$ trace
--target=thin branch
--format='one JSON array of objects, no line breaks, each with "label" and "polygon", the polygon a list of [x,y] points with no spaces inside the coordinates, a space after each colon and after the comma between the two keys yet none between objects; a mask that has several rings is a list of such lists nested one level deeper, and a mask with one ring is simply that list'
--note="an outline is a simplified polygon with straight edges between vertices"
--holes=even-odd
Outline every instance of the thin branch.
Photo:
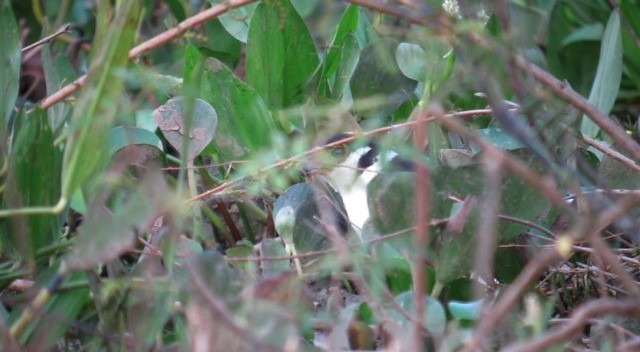
[{"label": "thin branch", "polygon": [[234,334],[239,338],[249,343],[258,350],[265,351],[279,351],[276,348],[266,344],[256,339],[253,333],[250,333],[240,326],[236,321],[231,313],[223,302],[209,290],[207,286],[202,279],[199,272],[194,268],[192,264],[188,264],[187,267],[195,287],[202,296],[202,297],[214,313],[215,316],[225,322],[225,326]]},{"label": "thin branch", "polygon": [[[412,332],[412,341],[413,349],[417,351],[423,350],[422,334],[421,325],[425,318],[425,305],[424,301],[426,281],[426,265],[424,256],[427,251],[429,240],[429,219],[431,215],[430,202],[430,191],[431,175],[429,170],[426,165],[420,163],[416,165],[416,177],[415,182],[416,192],[414,201],[415,203],[415,210],[416,232],[413,240],[414,248],[413,259],[414,257],[414,303],[416,319],[421,324],[414,324]],[[444,114],[439,106],[431,106],[424,110],[418,107],[414,132],[415,146],[417,150],[423,150],[426,138],[428,126],[426,122],[430,116],[436,115],[440,116]]]},{"label": "thin branch", "polygon": [[570,340],[580,333],[592,317],[612,314],[629,316],[640,317],[640,300],[628,300],[624,301],[609,299],[600,299],[591,301],[574,310],[567,324],[561,328],[556,327],[545,334],[533,340],[517,343],[506,348],[505,351],[516,352],[536,352],[545,350],[561,342]]},{"label": "thin branch", "polygon": [[50,42],[57,37],[69,31],[71,27],[70,23],[67,24],[62,26],[59,30],[54,33],[27,46],[23,48],[22,49],[22,53],[24,53],[32,49],[42,45]]},{"label": "thin branch", "polygon": [[480,147],[487,156],[493,158],[501,158],[504,166],[524,181],[528,183],[538,190],[541,194],[555,205],[564,210],[567,210],[570,214],[576,211],[569,206],[561,195],[563,193],[552,178],[541,176],[516,157],[514,157],[483,139],[469,129],[453,119],[439,118],[442,123],[453,132],[465,137]]},{"label": "thin branch", "polygon": [[637,172],[640,172],[640,166],[632,160],[623,154],[617,151],[606,145],[604,145],[593,139],[585,135],[582,135],[582,139],[589,145],[605,154],[614,159],[622,163],[629,168]]},{"label": "thin branch", "polygon": [[640,163],[640,145],[633,140],[626,132],[626,131],[605,113],[593,105],[584,97],[572,89],[567,82],[561,81],[549,73],[538,66],[531,63],[521,56],[515,56],[515,64],[521,69],[529,73],[539,82],[550,89],[586,115],[606,133],[612,137],[620,147],[627,151],[635,162]]},{"label": "thin branch", "polygon": [[536,259],[529,262],[524,268],[516,279],[507,289],[497,302],[483,313],[478,325],[472,338],[466,344],[463,351],[473,352],[481,350],[481,345],[486,337],[494,330],[502,319],[519,299],[526,290],[530,283],[546,270],[547,266],[560,258],[557,250],[554,248],[543,252]]},{"label": "thin branch", "polygon": [[[475,257],[475,268],[479,275],[485,282],[490,283],[494,281],[493,270],[493,264],[496,247],[497,235],[496,231],[499,217],[502,182],[503,175],[502,158],[497,158],[489,157],[485,155],[482,161],[483,170],[485,174],[485,186],[481,201],[482,214],[479,218],[479,223],[475,243],[476,252]],[[479,280],[475,280],[474,287],[475,299],[484,299],[484,289]]]},{"label": "thin branch", "polygon": [[[336,141],[332,143],[317,147],[300,154],[291,157],[262,168],[251,175],[260,175],[275,169],[289,165],[328,148],[352,142],[358,138],[385,133],[391,131],[410,127],[416,124],[417,120],[413,120],[406,122],[382,127]],[[245,179],[243,178],[239,179],[233,180],[224,183],[214,188],[204,192],[195,197],[187,200],[187,202],[193,202],[215,194],[222,191]],[[484,115],[492,113],[492,109],[478,109],[466,111],[456,112],[442,115],[442,118],[465,117]],[[426,122],[433,121],[431,116],[424,121]],[[562,203],[566,205],[563,201]]]},{"label": "thin branch", "polygon": [[[217,17],[231,9],[243,6],[258,0],[227,0],[222,3],[214,6],[191,17],[186,19],[172,28],[138,45],[130,50],[129,55],[129,59],[133,59],[180,36],[189,29],[202,24],[207,21]],[[77,79],[72,83],[60,89],[60,90],[44,99],[41,104],[42,109],[46,109],[59,102],[65,99],[75,92],[83,85],[86,78],[86,74]]]}]

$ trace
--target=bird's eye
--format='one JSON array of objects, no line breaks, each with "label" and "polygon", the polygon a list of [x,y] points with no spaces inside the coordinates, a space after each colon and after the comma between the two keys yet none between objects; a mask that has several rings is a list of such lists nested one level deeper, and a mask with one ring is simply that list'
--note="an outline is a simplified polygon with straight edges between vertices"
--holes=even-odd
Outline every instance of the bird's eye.
[{"label": "bird's eye", "polygon": [[346,152],[345,147],[340,146],[333,148],[331,151],[331,155],[334,157],[344,157],[344,156]]}]

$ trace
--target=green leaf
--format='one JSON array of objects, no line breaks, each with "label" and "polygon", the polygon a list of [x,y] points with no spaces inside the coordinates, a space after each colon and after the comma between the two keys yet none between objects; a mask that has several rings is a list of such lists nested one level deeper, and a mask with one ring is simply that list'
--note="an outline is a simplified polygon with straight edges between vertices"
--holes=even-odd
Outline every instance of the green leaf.
[{"label": "green leaf", "polygon": [[[185,160],[193,160],[196,156],[200,154],[213,138],[216,130],[218,118],[215,109],[208,103],[200,98],[193,101],[191,128],[187,135],[189,139],[187,155]],[[185,128],[185,101],[184,97],[180,96],[171,99],[165,104],[154,110],[153,115],[155,121],[169,143],[178,151],[182,151],[186,133]]]},{"label": "green leaf", "polygon": [[565,47],[575,42],[584,41],[598,41],[602,39],[603,34],[604,30],[604,26],[600,23],[593,23],[595,24],[586,25],[581,27],[563,39],[562,43]]},{"label": "green leaf", "polygon": [[475,131],[475,135],[476,134],[498,147],[507,150],[512,150],[519,149],[523,147],[521,143],[511,136],[508,132],[501,128],[497,127],[488,127],[490,128],[480,129]]},{"label": "green leaf", "polygon": [[291,0],[291,2],[294,7],[301,17],[307,17],[312,14],[315,9],[316,9],[318,2],[318,0]]},{"label": "green leaf", "polygon": [[427,70],[427,57],[425,52],[419,45],[408,43],[400,43],[396,50],[396,57],[399,67],[403,74],[409,78],[419,81],[423,81],[427,78],[426,74]]},{"label": "green leaf", "polygon": [[[398,41],[391,39],[385,39],[374,42],[361,50],[360,59],[350,82],[351,91],[354,102],[354,109],[359,118],[384,118],[391,114],[405,101],[410,98],[418,82],[404,76],[397,65],[395,58],[395,52],[398,45]],[[370,101],[373,97],[375,104]]]},{"label": "green leaf", "polygon": [[145,129],[127,126],[118,126],[110,130],[109,137],[109,155],[112,156],[125,147],[133,145],[146,145],[151,146],[162,151],[162,143],[157,135]]},{"label": "green leaf", "polygon": [[321,70],[320,83],[318,87],[318,94],[333,100],[338,100],[346,89],[355,69],[360,56],[360,47],[356,36],[360,15],[358,7],[354,5],[350,5],[344,13],[327,51]]},{"label": "green leaf", "polygon": [[412,286],[412,274],[409,262],[392,246],[388,243],[382,243],[378,248],[376,252],[376,260],[380,262],[381,268],[384,273],[387,285],[392,294],[398,294],[410,290]]},{"label": "green leaf", "polygon": [[[53,135],[47,119],[47,113],[43,110],[38,108],[28,114],[22,109],[16,119],[9,174],[7,182],[5,201],[8,208],[16,208],[34,206],[49,206],[55,204],[60,196],[61,151],[53,145]],[[34,254],[38,249],[50,244],[55,240],[62,224],[58,221],[57,216],[49,215],[16,216],[10,219],[11,229],[8,233],[14,246],[18,249],[24,259],[32,262]]]},{"label": "green leaf", "polygon": [[246,81],[256,89],[270,109],[276,110],[298,105],[304,102],[304,93],[307,82],[311,77],[318,66],[319,62],[317,51],[308,29],[302,19],[288,0],[261,1],[255,11],[250,27],[247,44]]},{"label": "green leaf", "polygon": [[[258,5],[257,3],[252,3],[233,9],[232,9],[218,17],[221,23],[227,31],[231,35],[243,43],[247,43],[247,38],[248,36],[250,23],[255,10]],[[209,2],[212,6],[226,2],[223,0],[209,0]]]},{"label": "green leaf", "polygon": [[184,21],[186,17],[186,13],[181,1],[177,0],[167,0],[166,2],[176,19],[180,22]]},{"label": "green leaf", "polygon": [[[285,247],[278,241],[268,238],[262,239],[260,253],[261,257],[275,258],[276,257],[284,257],[288,256]],[[273,261],[269,260],[262,262],[262,274],[264,278],[272,277],[290,270],[291,266],[288,260]]]},{"label": "green leaf", "polygon": [[240,60],[242,54],[241,51],[241,42],[229,34],[223,27],[218,19],[213,19],[205,23],[204,28],[206,36],[206,42],[200,45],[199,49],[203,51],[208,56],[216,58],[223,62],[230,67],[235,67]]},{"label": "green leaf", "polygon": [[[435,334],[439,334],[443,333],[446,326],[446,314],[443,306],[437,299],[425,295],[424,300],[425,313],[423,323],[427,330]],[[414,296],[413,292],[404,292],[395,297],[399,307],[414,317],[415,312],[414,303]],[[397,310],[392,307],[388,312],[390,318],[394,320],[402,327],[407,327],[412,324]]]},{"label": "green leaf", "polygon": [[[620,19],[617,12],[613,11],[606,26],[601,45],[600,52],[600,57],[595,79],[593,83],[589,97],[589,102],[605,113],[608,114],[612,109],[616,99],[620,86],[623,65],[622,60],[622,44],[620,28]],[[598,135],[600,128],[584,114],[583,114],[580,132],[594,139]]]},{"label": "green leaf", "polygon": [[[75,79],[75,74],[68,59],[63,55],[57,55],[54,63],[50,50],[50,43],[42,46],[42,52],[41,56],[47,89],[47,94],[50,95],[58,91],[62,86],[67,84]],[[69,105],[63,102],[57,104],[48,108],[48,115],[51,128],[55,133],[60,128],[66,119],[71,109]]]},{"label": "green leaf", "polygon": [[21,60],[21,47],[19,39],[18,27],[11,9],[11,5],[9,0],[2,0],[0,11],[0,42],[0,91],[1,95],[0,104],[0,135],[4,135],[10,117],[17,97],[19,86],[19,79]]},{"label": "green leaf", "polygon": [[128,53],[133,43],[140,13],[140,0],[121,2],[114,20],[108,27],[107,37],[98,41],[105,44],[99,48],[95,58],[90,67],[85,84],[82,89],[72,118],[71,133],[68,138],[65,148],[63,171],[62,200],[68,200],[74,192],[88,180],[99,172],[106,165],[107,157],[107,137],[109,128],[117,111],[116,107],[123,88],[124,77],[119,71],[125,68],[128,61]]},{"label": "green leaf", "polygon": [[[375,177],[367,186],[367,196],[371,219],[376,229],[381,233],[386,234],[395,232],[413,227],[415,223],[413,207],[415,191],[415,174],[411,172],[391,172],[381,174]],[[400,238],[391,242],[399,241],[404,242],[407,240]]]},{"label": "green leaf", "polygon": [[470,302],[465,302],[449,301],[448,306],[449,310],[454,319],[459,320],[477,320],[480,316],[482,309],[483,299],[478,301]]},{"label": "green leaf", "polygon": [[272,138],[276,130],[275,124],[262,98],[248,85],[237,78],[226,66],[216,59],[210,58],[206,62],[202,84],[201,96],[214,106],[218,114],[218,131],[214,138],[214,143],[220,156],[226,160],[242,160],[250,154],[260,150],[270,148],[272,144]]}]

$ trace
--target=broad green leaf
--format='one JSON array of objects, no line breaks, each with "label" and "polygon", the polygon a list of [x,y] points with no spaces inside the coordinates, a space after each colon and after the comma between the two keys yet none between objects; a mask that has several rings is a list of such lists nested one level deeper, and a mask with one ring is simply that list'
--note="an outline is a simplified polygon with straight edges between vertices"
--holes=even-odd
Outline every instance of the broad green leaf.
[{"label": "broad green leaf", "polygon": [[123,87],[123,76],[120,71],[125,68],[128,58],[128,53],[133,43],[140,13],[140,0],[121,2],[113,22],[108,27],[107,37],[99,41],[105,45],[98,47],[95,58],[90,67],[88,75],[77,102],[72,119],[71,132],[66,143],[63,166],[62,199],[67,201],[74,192],[88,180],[99,172],[106,165],[107,157],[107,139],[108,131],[117,111],[117,106]]},{"label": "broad green leaf", "polygon": [[109,155],[112,156],[125,147],[133,145],[148,145],[153,147],[162,151],[162,143],[158,136],[151,132],[145,129],[127,126],[118,126],[110,130],[109,137]]},{"label": "broad green leaf", "polygon": [[205,65],[201,91],[201,97],[207,100],[216,110],[218,114],[218,130],[213,141],[220,156],[226,160],[242,160],[252,153],[268,148],[272,145],[272,141],[276,128],[270,113],[261,97],[248,85],[237,78],[226,66],[216,59],[210,58]]},{"label": "broad green leaf", "polygon": [[311,15],[316,8],[318,4],[318,0],[291,0],[292,5],[293,5],[296,10],[300,15],[303,18],[308,16]]},{"label": "broad green leaf", "polygon": [[603,34],[604,30],[604,26],[600,23],[594,23],[596,24],[586,25],[578,29],[565,38],[562,42],[563,45],[566,46],[575,42],[584,41],[598,41],[602,39]]},{"label": "broad green leaf", "polygon": [[380,269],[382,269],[385,277],[386,283],[391,293],[396,294],[410,290],[412,286],[412,276],[411,267],[405,257],[392,246],[388,243],[383,243],[376,249],[376,260],[380,262]]},{"label": "broad green leaf", "polygon": [[[62,87],[75,79],[75,74],[68,59],[63,55],[58,55],[53,61],[50,49],[50,44],[45,44],[41,50],[41,55],[47,90],[47,94],[50,95],[56,92]],[[51,129],[55,132],[60,128],[70,112],[70,106],[63,101],[47,109]]]},{"label": "broad green leaf", "polygon": [[625,67],[625,72],[634,82],[636,86],[636,89],[640,88],[640,46],[636,40],[640,35],[640,13],[637,2],[634,3],[632,0],[621,0],[620,5],[621,11],[624,15],[625,19],[629,24],[628,26],[624,25],[622,27],[622,33],[623,51]]},{"label": "broad green leaf", "polygon": [[[298,105],[304,102],[304,93],[307,82],[311,77],[318,66],[319,62],[317,51],[308,29],[302,19],[288,0],[261,1],[257,7],[251,22],[247,44],[246,80],[262,97],[269,108],[273,110],[277,110]],[[294,124],[300,126],[299,122]]]},{"label": "broad green leaf", "polygon": [[10,117],[17,97],[19,86],[19,79],[21,59],[21,47],[19,39],[18,27],[11,9],[11,5],[9,0],[2,0],[0,11],[0,42],[0,92],[1,96],[0,103],[0,135],[4,135]]},{"label": "broad green leaf", "polygon": [[185,20],[186,17],[186,13],[182,3],[178,0],[167,0],[166,2],[170,9],[172,13],[175,17],[177,21],[181,22]]},{"label": "broad green leaf", "polygon": [[356,33],[358,26],[360,15],[358,7],[354,5],[350,5],[344,13],[325,56],[321,71],[320,82],[318,88],[318,94],[327,98],[336,100],[340,98],[347,87],[359,59],[360,47],[357,40]]},{"label": "broad green leaf", "polygon": [[[280,257],[284,257],[289,256],[285,248],[280,242],[273,239],[266,238],[261,241],[260,253],[261,257],[273,258]],[[291,266],[289,260],[271,261],[272,260],[262,261],[262,274],[264,278],[272,277],[290,270]]]},{"label": "broad green leaf", "polygon": [[[546,60],[550,72],[560,79],[566,79],[571,85],[574,90],[586,96],[592,86],[595,75],[595,69],[598,65],[597,56],[593,55],[585,55],[585,53],[591,53],[597,50],[599,42],[587,41],[575,42],[567,46],[563,45],[563,39],[572,34],[581,23],[576,23],[576,14],[570,2],[558,1],[550,13],[549,25],[547,29],[546,46]],[[596,22],[595,18],[588,22]]]},{"label": "broad green leaf", "polygon": [[[439,334],[443,333],[446,326],[446,315],[443,305],[436,299],[429,296],[424,296],[424,303],[425,311],[423,324],[428,331],[435,334]],[[400,294],[395,298],[398,304],[404,311],[408,312],[411,316],[415,316],[414,296],[414,292],[405,292]],[[409,327],[412,323],[405,318],[400,312],[392,307],[389,310],[389,317],[394,320],[402,327]]]},{"label": "broad green leaf", "polygon": [[427,77],[427,57],[425,52],[419,45],[408,43],[400,43],[396,50],[396,57],[399,67],[403,74],[409,78],[419,81],[424,81]]},{"label": "broad green leaf", "polygon": [[[247,38],[248,36],[250,23],[254,12],[258,4],[256,3],[252,3],[233,9],[232,9],[218,17],[221,23],[227,31],[231,35],[243,43],[247,43]],[[209,0],[209,2],[212,6],[226,2],[223,0]]]},{"label": "broad green leaf", "polygon": [[241,42],[229,34],[221,24],[218,18],[205,22],[204,29],[207,41],[199,45],[199,49],[207,56],[215,58],[223,62],[230,67],[235,67],[240,60],[242,54],[241,51]]},{"label": "broad green leaf", "polygon": [[[595,79],[593,83],[589,97],[589,102],[602,111],[607,114],[611,111],[615,102],[620,86],[622,75],[622,43],[620,29],[620,19],[617,12],[613,11],[606,26],[601,45],[600,52],[600,57]],[[598,135],[600,128],[584,114],[583,114],[580,132],[594,139]]]},{"label": "broad green leaf", "polygon": [[200,285],[195,284],[196,278],[205,285],[206,288],[221,299],[229,301],[232,300],[236,306],[239,303],[237,298],[240,292],[242,283],[241,278],[236,271],[229,267],[228,263],[220,253],[215,251],[203,251],[203,252],[188,259],[187,263],[182,266],[181,270],[176,272],[174,277],[176,287],[179,287],[189,294],[191,299],[202,301],[203,293]]},{"label": "broad green leaf", "polygon": [[[29,114],[22,110],[17,116],[14,131],[15,136],[13,142],[9,175],[5,189],[6,195],[4,199],[8,208],[16,208],[34,206],[52,206],[58,201],[60,194],[61,151],[53,145],[53,135],[47,119],[47,113],[43,110],[38,108]],[[8,232],[14,246],[20,253],[25,260],[32,261],[35,253],[39,248],[51,244],[57,236],[61,225],[55,215],[34,215],[14,217],[9,221],[10,227]]]},{"label": "broad green leaf", "polygon": [[[404,76],[398,67],[395,58],[395,53],[398,43],[392,39],[384,39],[375,42],[362,49],[359,61],[350,81],[351,92],[354,102],[354,109],[359,118],[384,118],[391,114],[405,101],[410,98],[417,82]],[[371,99],[376,99],[372,107]]]},{"label": "broad green leaf", "polygon": [[165,104],[154,110],[153,115],[155,121],[169,143],[178,151],[182,151],[185,135],[189,138],[188,148],[186,160],[193,160],[209,143],[212,139],[215,133],[218,119],[216,112],[210,104],[201,99],[195,99],[192,111],[192,119],[190,132],[185,131],[185,101],[184,97],[180,96],[171,99]]},{"label": "broad green leaf", "polygon": [[507,150],[512,150],[519,149],[523,147],[521,143],[510,135],[509,133],[501,128],[497,127],[488,127],[490,128],[480,129],[475,131],[476,134],[498,147]]}]

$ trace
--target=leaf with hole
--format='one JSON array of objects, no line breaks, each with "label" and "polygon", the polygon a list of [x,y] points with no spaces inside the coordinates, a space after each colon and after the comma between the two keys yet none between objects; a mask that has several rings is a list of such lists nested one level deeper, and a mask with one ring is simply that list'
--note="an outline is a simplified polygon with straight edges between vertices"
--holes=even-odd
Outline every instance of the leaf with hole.
[{"label": "leaf with hole", "polygon": [[183,152],[185,140],[188,140],[188,146],[186,160],[193,160],[210,142],[213,138],[217,127],[218,118],[215,109],[208,103],[201,99],[194,99],[190,108],[192,113],[190,130],[187,132],[185,125],[185,111],[189,111],[186,106],[188,100],[181,96],[171,99],[165,104],[154,110],[153,115],[155,121],[169,143],[179,152]]}]

